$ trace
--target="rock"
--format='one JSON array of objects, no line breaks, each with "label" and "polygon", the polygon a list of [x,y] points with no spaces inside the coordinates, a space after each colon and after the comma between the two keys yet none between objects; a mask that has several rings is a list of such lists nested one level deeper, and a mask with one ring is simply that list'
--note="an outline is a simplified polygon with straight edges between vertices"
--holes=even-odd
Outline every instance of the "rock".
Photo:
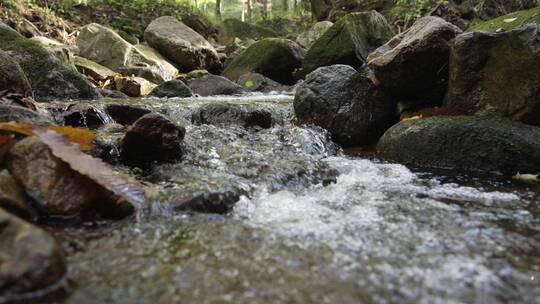
[{"label": "rock", "polygon": [[107,190],[89,178],[72,169],[67,163],[54,156],[48,146],[36,137],[32,136],[19,141],[12,147],[6,157],[5,164],[12,176],[24,187],[26,192],[36,203],[39,213],[48,216],[56,216],[63,217],[92,215],[97,212],[103,216],[116,218],[128,215],[133,212],[133,205],[118,200]]},{"label": "rock", "polygon": [[21,217],[28,218],[34,215],[35,213],[25,194],[23,189],[19,185],[15,179],[11,176],[7,170],[2,170],[0,173],[0,208],[4,209]]},{"label": "rock", "polygon": [[0,92],[7,90],[9,92],[16,93],[26,97],[32,96],[32,89],[28,80],[26,76],[20,66],[10,57],[4,52],[0,50]]},{"label": "rock", "polygon": [[506,32],[497,33],[477,32],[463,34],[457,37],[452,49],[450,63],[449,86],[446,104],[462,113],[486,116],[507,117],[513,120],[540,126],[540,24],[531,24],[521,28]]},{"label": "rock", "polygon": [[393,35],[391,28],[384,17],[375,11],[370,12],[352,13],[340,19],[321,36],[311,47],[308,51],[303,61],[303,69],[306,74],[320,67],[336,64],[346,64],[358,69],[364,65],[369,54],[378,47],[387,42]]},{"label": "rock", "polygon": [[298,86],[294,101],[294,108],[297,122],[301,124],[313,124],[328,130],[336,142],[344,146],[369,145],[375,143],[379,138],[395,121],[396,101],[383,92],[375,88],[369,77],[369,70],[364,69],[359,73],[350,66],[342,65],[334,65],[320,68],[309,74],[304,82]]},{"label": "rock", "polygon": [[183,82],[179,80],[171,80],[160,85],[153,89],[149,95],[152,96],[162,98],[187,97],[193,96],[192,90]]},{"label": "rock", "polygon": [[105,113],[95,107],[91,105],[82,103],[76,104],[70,104],[66,109],[60,116],[60,123],[66,126],[78,127],[82,128],[97,129],[105,124],[110,122],[110,120]]},{"label": "rock", "polygon": [[395,5],[395,0],[331,0],[331,9],[328,13],[327,20],[333,21],[333,22],[346,15],[353,12],[362,12],[374,10],[377,11],[386,16],[392,15],[391,10]]},{"label": "rock", "polygon": [[534,0],[468,0],[473,3],[478,14],[481,19],[486,20],[492,19],[509,13],[521,10],[529,9],[535,7],[539,5],[538,1]]},{"label": "rock", "polygon": [[151,113],[151,111],[145,108],[135,106],[131,105],[119,104],[107,104],[104,109],[107,114],[117,123],[124,125],[130,125],[143,116],[147,114]]},{"label": "rock", "polygon": [[47,117],[41,114],[36,111],[18,106],[10,105],[6,105],[0,104],[0,123],[9,122],[25,122],[38,125],[47,125],[51,124],[51,120]]},{"label": "rock", "polygon": [[186,74],[186,78],[189,79],[200,78],[202,77],[211,74],[206,70],[194,70]]},{"label": "rock", "polygon": [[539,7],[528,10],[520,11],[516,12],[506,15],[487,21],[478,23],[468,29],[469,32],[476,31],[482,31],[495,32],[503,30],[506,31],[515,29],[527,24],[532,23],[540,23],[540,7]]},{"label": "rock", "polygon": [[235,190],[222,190],[224,191],[209,192],[196,195],[173,202],[173,208],[178,211],[191,211],[205,213],[209,213],[226,214],[232,211],[235,204],[240,199],[240,195]]},{"label": "rock", "polygon": [[79,47],[81,56],[122,74],[126,76],[138,75],[147,77],[153,81],[161,82],[173,79],[177,72],[176,68],[164,60],[156,56],[152,56],[153,53],[147,48],[143,47],[139,48],[134,46],[123,39],[115,32],[108,28],[98,24],[92,23],[81,28],[80,34],[77,39],[77,46]]},{"label": "rock", "polygon": [[198,33],[206,39],[211,39],[218,40],[219,31],[209,19],[203,14],[188,13],[181,15],[181,20],[184,24],[192,29]]},{"label": "rock", "polygon": [[447,169],[469,171],[497,171],[512,175],[519,173],[540,173],[540,128],[510,121],[505,119],[491,119],[468,116],[455,116],[453,117],[432,117],[424,119],[403,121],[389,129],[380,140],[377,146],[377,150],[383,158],[387,160],[417,167],[437,169]]},{"label": "rock", "polygon": [[316,23],[308,30],[297,37],[296,42],[301,46],[307,49],[309,49],[317,39],[319,39],[331,26],[332,28],[333,23],[329,21],[322,21]]},{"label": "rock", "polygon": [[[139,51],[152,60],[156,62],[160,65],[163,70],[167,71],[167,77],[162,77],[162,74],[160,74],[160,69],[155,69],[152,67],[148,67],[139,69],[137,73],[128,74],[131,76],[136,76],[144,78],[152,82],[160,84],[162,82],[174,79],[179,73],[178,69],[156,50],[151,47],[145,42],[135,45],[135,46]],[[131,68],[120,69],[122,71],[129,72]]]},{"label": "rock", "polygon": [[118,30],[116,31],[120,37],[129,43],[133,45],[136,45],[140,43],[139,39],[133,35],[126,32],[122,30]]},{"label": "rock", "polygon": [[121,156],[128,164],[139,165],[155,161],[170,161],[178,159],[182,156],[183,151],[182,142],[185,135],[185,128],[175,124],[160,114],[151,113],[143,116],[135,122],[133,126],[128,131],[122,140],[121,147]]},{"label": "rock", "polygon": [[158,86],[150,82],[143,78],[137,77],[115,77],[115,81],[116,89],[125,94],[131,97],[139,97],[148,95],[153,90]]},{"label": "rock", "polygon": [[55,56],[37,42],[28,39],[22,36],[4,24],[0,22],[0,41],[2,41],[0,49],[4,51],[21,67],[29,82],[33,90],[35,99],[39,101],[46,101],[72,99],[97,99],[101,97],[98,91],[80,74],[73,68],[60,62]]},{"label": "rock", "polygon": [[223,31],[220,38],[220,42],[225,45],[232,43],[236,38],[243,40],[250,39],[259,40],[264,38],[279,37],[278,33],[270,29],[254,24],[245,23],[240,20],[235,18],[223,20]]},{"label": "rock", "polygon": [[199,125],[204,124],[221,126],[224,125],[237,125],[245,127],[255,127],[255,126],[266,129],[274,125],[275,120],[273,117],[271,112],[266,109],[262,109],[255,107],[227,104],[210,104],[203,106],[196,112],[192,114],[192,122]]},{"label": "rock", "polygon": [[50,48],[62,50],[64,49],[68,52],[70,56],[78,56],[80,52],[80,51],[76,45],[67,45],[53,39],[48,38],[43,36],[37,36],[30,38],[30,39],[39,43],[45,47]]},{"label": "rock", "polygon": [[247,73],[241,76],[240,76],[237,82],[239,84],[249,91],[255,91],[268,93],[271,92],[278,92],[289,91],[291,88],[288,86],[283,85],[264,76],[264,75],[257,73]]},{"label": "rock", "polygon": [[415,101],[423,105],[440,105],[444,97],[446,90],[448,78],[448,65],[451,40],[462,31],[459,28],[438,17],[427,16],[417,20],[412,27],[392,39],[368,56],[368,65],[372,70],[379,85],[393,94],[401,100]]},{"label": "rock", "polygon": [[211,71],[219,68],[219,60],[216,51],[212,45],[196,32],[181,22],[170,16],[164,16],[155,20],[149,25],[145,31],[144,36],[146,42],[174,63],[178,65],[183,71],[189,71],[203,68]]},{"label": "rock", "polygon": [[63,252],[53,237],[45,231],[10,214],[2,209],[0,209],[0,253],[1,260],[0,275],[0,299],[7,301],[4,303],[14,303],[17,296],[21,294],[44,289],[52,286],[63,278],[67,270],[66,263]]},{"label": "rock", "polygon": [[318,21],[323,21],[327,19],[329,15],[330,11],[332,7],[332,1],[330,0],[312,0],[311,3],[311,11],[314,18]]},{"label": "rock", "polygon": [[253,72],[259,73],[275,81],[285,84],[294,84],[294,79],[292,74],[296,68],[300,68],[304,52],[298,44],[290,40],[278,38],[266,38],[253,44],[245,50],[246,51],[234,59],[226,68],[223,73],[224,76],[236,82],[239,77],[246,73]]},{"label": "rock", "polygon": [[213,75],[210,74],[205,76],[198,78],[193,79],[188,82],[189,87],[190,87],[194,94],[202,96],[227,95],[238,95],[242,94],[246,92],[243,87],[233,82],[226,78],[221,76]]},{"label": "rock", "polygon": [[79,72],[83,74],[92,77],[95,81],[104,81],[107,77],[114,76],[115,72],[106,67],[85,58],[76,56],[74,59],[75,66]]},{"label": "rock", "polygon": [[104,89],[99,89],[100,92],[102,96],[107,98],[122,99],[126,99],[130,97],[124,93],[121,92],[116,90]]}]

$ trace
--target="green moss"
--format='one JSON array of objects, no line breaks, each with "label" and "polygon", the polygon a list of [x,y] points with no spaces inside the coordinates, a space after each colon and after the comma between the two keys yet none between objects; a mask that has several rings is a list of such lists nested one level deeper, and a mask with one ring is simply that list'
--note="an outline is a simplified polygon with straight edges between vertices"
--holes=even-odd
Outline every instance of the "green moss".
[{"label": "green moss", "polygon": [[522,26],[529,23],[540,23],[540,7],[516,12],[503,16],[484,22],[479,23],[471,27],[467,30],[468,32],[477,31],[482,31],[495,32],[500,29],[507,30],[511,30]]}]

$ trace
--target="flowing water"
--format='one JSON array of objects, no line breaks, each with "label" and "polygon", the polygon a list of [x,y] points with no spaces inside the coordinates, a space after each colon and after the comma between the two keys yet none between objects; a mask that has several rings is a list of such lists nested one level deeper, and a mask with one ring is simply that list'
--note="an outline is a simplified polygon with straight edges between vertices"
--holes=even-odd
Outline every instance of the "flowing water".
[{"label": "flowing water", "polygon": [[[322,129],[297,127],[292,124],[292,95],[255,95],[235,98],[216,97],[160,100],[104,100],[94,104],[100,107],[107,103],[126,103],[140,105],[167,115],[174,121],[186,125],[185,154],[181,162],[156,165],[149,168],[131,170],[145,185],[149,195],[149,207],[142,215],[117,222],[101,222],[53,228],[62,241],[69,260],[68,290],[64,303],[514,303],[540,303],[540,199],[537,186],[516,184],[498,177],[476,177],[463,175],[414,172],[402,165],[385,163],[368,156],[356,156],[342,152]],[[226,115],[202,124],[197,119],[201,110],[216,104],[247,111],[257,109],[272,113],[271,128],[248,127]],[[234,193],[241,196],[230,213],[223,215],[179,211],[184,199],[205,193]],[[117,126],[106,126],[99,131],[103,141],[115,142],[126,130]],[[109,154],[114,158],[115,150],[112,144]],[[120,171],[131,169],[115,164]]]}]

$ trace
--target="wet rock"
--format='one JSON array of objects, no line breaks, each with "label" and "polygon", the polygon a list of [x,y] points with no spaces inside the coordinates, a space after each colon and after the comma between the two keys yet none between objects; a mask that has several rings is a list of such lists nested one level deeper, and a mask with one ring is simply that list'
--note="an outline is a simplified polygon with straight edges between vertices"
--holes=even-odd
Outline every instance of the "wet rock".
[{"label": "wet rock", "polygon": [[240,20],[235,18],[223,20],[223,31],[221,35],[220,40],[224,45],[229,44],[233,42],[237,38],[242,40],[251,39],[257,40],[265,38],[275,37],[279,37],[278,33],[268,28],[254,24],[245,23]]},{"label": "wet rock", "polygon": [[236,202],[240,199],[240,195],[235,190],[224,190],[220,191],[204,193],[180,200],[173,203],[173,208],[178,211],[191,211],[205,213],[210,213],[225,214],[232,211]]},{"label": "wet rock", "polygon": [[185,135],[185,128],[175,124],[160,114],[151,113],[145,115],[136,121],[132,127],[128,131],[122,140],[121,147],[121,157],[129,164],[137,165],[155,161],[170,161],[178,159],[182,156],[183,151],[182,142]]},{"label": "wet rock", "polygon": [[0,122],[25,122],[40,125],[47,125],[51,123],[51,120],[46,116],[36,111],[18,106],[10,105],[6,105],[0,104]]},{"label": "wet rock", "polygon": [[120,92],[121,91],[106,89],[99,89],[99,91],[103,97],[109,98],[120,99],[126,99],[130,97],[124,93]]},{"label": "wet rock", "polygon": [[130,97],[138,97],[145,96],[151,93],[151,92],[158,86],[150,82],[143,78],[137,77],[115,77],[115,81],[116,89],[129,96]]},{"label": "wet rock", "polygon": [[151,111],[145,108],[131,105],[121,104],[107,104],[104,109],[107,114],[116,122],[123,125],[130,125],[143,116],[147,114],[151,113]]},{"label": "wet rock", "polygon": [[35,214],[35,212],[29,202],[23,190],[19,185],[15,179],[11,176],[7,170],[2,170],[0,173],[0,207],[10,212],[22,217],[26,218],[30,217]]},{"label": "wet rock", "polygon": [[13,303],[19,294],[31,292],[50,287],[61,280],[64,276],[67,270],[66,263],[62,250],[51,235],[43,230],[12,215],[0,208],[0,298],[8,301],[5,303]]},{"label": "wet rock", "polygon": [[93,106],[88,104],[70,104],[66,109],[61,115],[60,119],[63,124],[67,126],[95,129],[105,124],[109,121],[107,115],[100,110]]},{"label": "wet rock", "polygon": [[75,66],[79,72],[83,74],[92,78],[97,81],[104,81],[106,78],[114,75],[113,71],[103,66],[85,58],[79,57],[75,57],[74,62]]},{"label": "wet rock", "polygon": [[22,96],[32,96],[32,89],[28,80],[26,76],[20,66],[6,53],[0,50],[0,92],[4,91],[6,90],[10,92],[19,94]]},{"label": "wet rock", "polygon": [[186,74],[186,78],[189,79],[201,78],[202,77],[211,74],[206,70],[194,70]]},{"label": "wet rock", "polygon": [[33,41],[22,36],[4,24],[0,22],[0,41],[2,41],[0,49],[6,52],[21,68],[28,79],[33,90],[35,99],[39,101],[46,101],[72,99],[97,99],[101,97],[99,93],[85,78],[72,67],[63,63],[44,47],[37,42]]},{"label": "wet rock", "polygon": [[375,143],[378,139],[395,121],[396,102],[393,98],[378,89],[372,84],[368,69],[363,69],[360,73],[351,67],[344,65],[335,65],[320,68],[309,74],[304,82],[298,86],[294,101],[294,111],[299,124],[313,124],[328,130],[336,142],[344,146],[367,145]]},{"label": "wet rock", "polygon": [[316,23],[308,30],[297,37],[296,42],[301,46],[307,49],[309,49],[317,39],[319,39],[331,26],[332,28],[333,23],[329,21],[322,21]]},{"label": "wet rock", "polygon": [[502,33],[472,32],[458,36],[452,48],[451,56],[447,105],[462,113],[486,116],[507,117],[513,120],[540,126],[540,24],[531,24],[522,28]]},{"label": "wet rock", "polygon": [[164,16],[155,20],[149,25],[145,31],[144,36],[146,42],[182,69],[188,71],[201,68],[211,70],[218,68],[220,64],[218,58],[217,53],[213,46],[200,35],[183,23],[170,16]]},{"label": "wet rock", "polygon": [[223,125],[238,125],[246,127],[252,127],[257,126],[263,128],[269,128],[274,124],[275,120],[273,117],[271,112],[265,109],[260,109],[256,107],[244,106],[228,104],[210,104],[200,108],[199,110],[192,115],[192,119],[193,123],[198,124]]},{"label": "wet rock", "polygon": [[319,38],[311,47],[308,51],[303,61],[303,67],[304,73],[308,73],[320,67],[336,64],[344,64],[349,65],[357,69],[364,65],[369,54],[378,47],[387,42],[393,35],[391,28],[384,17],[375,11],[370,12],[352,13],[340,19]]},{"label": "wet rock", "polygon": [[197,94],[201,96],[228,95],[239,95],[245,93],[245,89],[241,86],[235,83],[224,77],[210,74],[208,75],[190,80],[188,84],[194,94]]},{"label": "wet rock", "polygon": [[297,44],[290,40],[278,38],[267,38],[254,43],[249,47],[240,55],[233,60],[226,68],[223,73],[224,76],[236,82],[240,76],[249,72],[254,72],[259,73],[275,81],[285,84],[294,84],[294,78],[292,74],[296,68],[300,68],[304,52],[302,48]]},{"label": "wet rock", "polygon": [[247,73],[241,76],[240,76],[237,82],[247,90],[252,92],[255,91],[268,93],[271,92],[281,92],[290,90],[290,87],[281,84],[268,78],[261,74],[257,73]]},{"label": "wet rock", "polygon": [[97,212],[103,216],[116,218],[128,215],[133,211],[133,205],[119,201],[108,191],[87,177],[73,170],[69,165],[53,155],[48,146],[35,137],[27,137],[14,145],[7,155],[5,164],[11,174],[24,188],[26,192],[36,203],[36,207],[39,213],[46,216],[58,216],[63,217],[92,215]]},{"label": "wet rock", "polygon": [[497,171],[507,174],[513,175],[518,172],[525,173],[540,173],[540,128],[519,123],[504,119],[492,119],[467,116],[455,116],[453,117],[432,117],[424,119],[408,121],[403,121],[389,129],[380,140],[377,146],[378,153],[387,160],[417,167],[439,169],[446,169],[470,171]]},{"label": "wet rock", "polygon": [[152,90],[149,95],[161,98],[187,97],[193,96],[193,92],[183,81],[177,80],[173,80],[163,83]]},{"label": "wet rock", "polygon": [[77,39],[77,45],[80,49],[81,56],[122,74],[125,76],[145,76],[154,81],[161,82],[173,79],[177,72],[173,65],[159,58],[152,56],[148,50],[138,48],[127,42],[111,29],[95,23],[83,26]]},{"label": "wet rock", "polygon": [[528,10],[520,11],[505,15],[488,21],[477,23],[467,30],[468,32],[477,31],[482,31],[495,32],[504,30],[505,31],[512,30],[523,26],[530,23],[540,23],[540,7],[539,7]]},{"label": "wet rock", "polygon": [[368,65],[372,70],[379,85],[393,94],[401,100],[415,101],[423,105],[440,105],[444,97],[448,80],[448,66],[450,50],[450,41],[461,32],[459,28],[438,17],[429,16],[420,19],[409,29],[393,38],[387,43],[376,50],[368,57]]}]

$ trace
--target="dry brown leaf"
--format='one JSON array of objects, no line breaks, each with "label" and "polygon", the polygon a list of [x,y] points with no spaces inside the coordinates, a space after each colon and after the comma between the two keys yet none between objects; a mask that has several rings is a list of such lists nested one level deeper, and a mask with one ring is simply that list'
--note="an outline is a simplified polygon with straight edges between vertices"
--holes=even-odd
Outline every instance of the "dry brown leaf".
[{"label": "dry brown leaf", "polygon": [[[95,138],[95,133],[89,130],[80,128],[76,128],[65,126],[56,126],[52,125],[52,126],[47,127],[48,129],[64,135],[68,138],[70,142],[75,143],[79,145],[82,151],[90,151],[92,147],[92,143]],[[43,128],[26,123],[4,123],[0,125],[0,130],[8,131],[16,133],[23,135],[30,136],[35,134],[34,130],[37,128]]]}]

